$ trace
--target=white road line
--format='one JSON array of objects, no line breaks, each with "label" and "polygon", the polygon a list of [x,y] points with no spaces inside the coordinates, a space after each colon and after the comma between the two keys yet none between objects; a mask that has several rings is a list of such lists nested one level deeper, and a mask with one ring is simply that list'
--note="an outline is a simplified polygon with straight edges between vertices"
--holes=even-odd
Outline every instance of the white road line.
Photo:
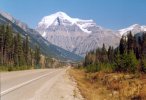
[{"label": "white road line", "polygon": [[2,96],[10,92],[19,88],[32,82],[37,80],[50,74],[58,71],[59,70],[52,72],[51,72],[43,75],[36,78],[23,83],[17,85],[13,87],[3,91],[0,93],[0,96]]}]

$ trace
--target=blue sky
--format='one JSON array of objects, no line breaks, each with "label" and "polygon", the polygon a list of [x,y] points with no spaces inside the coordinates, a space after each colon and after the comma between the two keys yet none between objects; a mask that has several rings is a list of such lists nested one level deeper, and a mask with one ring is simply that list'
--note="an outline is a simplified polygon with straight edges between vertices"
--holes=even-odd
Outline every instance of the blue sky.
[{"label": "blue sky", "polygon": [[12,15],[16,18],[28,24],[30,27],[35,28],[37,24],[44,16],[60,11],[66,12],[69,16],[84,19],[92,19],[99,25],[106,28],[115,29],[119,29],[127,27],[130,25],[135,24],[146,25],[146,0],[0,0],[0,9],[11,14]]}]

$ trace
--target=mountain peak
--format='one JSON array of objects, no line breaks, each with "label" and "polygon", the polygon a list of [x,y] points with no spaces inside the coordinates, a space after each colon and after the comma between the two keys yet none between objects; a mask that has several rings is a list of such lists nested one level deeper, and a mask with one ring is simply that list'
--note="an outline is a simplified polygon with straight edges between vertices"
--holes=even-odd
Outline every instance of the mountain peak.
[{"label": "mountain peak", "polygon": [[38,26],[43,25],[47,26],[45,27],[47,28],[56,22],[54,21],[58,19],[61,20],[68,20],[72,22],[73,22],[72,18],[67,15],[66,13],[59,11],[59,12],[52,14],[48,16],[43,17],[43,18],[39,24],[38,25]]},{"label": "mountain peak", "polygon": [[132,31],[133,35],[134,34],[138,33],[142,31],[146,31],[146,26],[141,26],[138,24],[134,24],[132,25],[127,28],[126,28],[119,30],[121,36],[124,35],[125,35],[130,31]]},{"label": "mountain peak", "polygon": [[64,12],[61,11],[57,12],[51,15],[54,15],[60,17],[70,17]]},{"label": "mountain peak", "polygon": [[129,27],[130,28],[140,27],[140,25],[138,24],[134,24]]},{"label": "mountain peak", "polygon": [[93,26],[95,26],[96,25],[93,20],[84,20],[77,18],[71,18],[70,16],[63,12],[59,11],[59,12],[52,14],[48,16],[43,17],[41,21],[41,23],[40,21],[37,27],[37,28],[41,27],[42,28],[43,26],[43,29],[46,29],[50,27],[51,26],[61,26],[59,25],[67,26],[71,26],[75,25],[79,27],[79,29],[86,33],[91,33],[91,31],[88,31],[87,28]]}]

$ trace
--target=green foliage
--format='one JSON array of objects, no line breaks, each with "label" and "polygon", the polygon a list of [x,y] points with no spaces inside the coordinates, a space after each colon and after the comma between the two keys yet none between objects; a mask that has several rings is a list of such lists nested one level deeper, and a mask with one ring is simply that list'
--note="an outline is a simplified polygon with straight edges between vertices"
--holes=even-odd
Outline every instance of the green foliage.
[{"label": "green foliage", "polygon": [[128,61],[129,59],[128,65],[129,63],[128,68],[128,72],[136,72],[138,64],[139,64],[138,60],[137,60],[135,55],[133,51],[131,51],[128,55]]},{"label": "green foliage", "polygon": [[25,70],[32,69],[34,67],[30,66],[20,66],[22,67],[16,66],[18,67],[14,66],[0,66],[0,72],[3,71],[12,71]]},{"label": "green foliage", "polygon": [[146,59],[143,59],[141,62],[141,71],[145,73],[146,73]]},{"label": "green foliage", "polygon": [[129,51],[131,52],[128,54],[124,53],[123,55],[119,55],[119,53],[116,57],[115,62],[114,66],[115,64],[115,71],[124,72],[130,72],[135,73],[137,69],[136,65],[137,67],[138,65],[138,60],[137,60],[135,55],[133,51]]},{"label": "green foliage", "polygon": [[120,41],[119,48],[120,54],[124,54],[126,50],[126,37],[124,36],[123,35]]},{"label": "green foliage", "polygon": [[110,45],[107,52],[104,43],[102,48],[98,48],[94,51],[89,52],[86,56],[85,58],[84,65],[88,73],[89,72],[94,72],[99,71],[110,72],[114,71],[118,72],[122,72],[135,73],[139,71],[146,72],[146,59],[146,33],[143,33],[143,36],[139,37],[135,36],[133,36],[131,32],[126,36],[123,36],[120,41],[119,47],[118,47],[115,49],[113,49]]},{"label": "green foliage", "polygon": [[34,59],[35,64],[35,68],[40,68],[40,57],[41,59],[40,54],[40,49],[37,45],[35,48]]},{"label": "green foliage", "polygon": [[128,40],[127,41],[127,45],[128,53],[132,50],[134,49],[134,38],[131,31],[130,31],[128,35],[127,36]]},{"label": "green foliage", "polygon": [[99,65],[100,69],[99,67],[100,71],[105,72],[113,72],[115,68],[113,64],[111,63],[100,63]]},{"label": "green foliage", "polygon": [[[31,68],[28,66],[32,66],[34,65],[33,63],[35,62],[33,62],[35,58],[34,57],[34,53],[33,55],[34,51],[31,49],[30,50],[28,36],[24,37],[26,38],[22,38],[22,36],[18,33],[14,33],[12,30],[11,26],[7,25],[3,25],[1,26],[0,27],[0,70],[4,70],[8,71],[19,70]],[[35,63],[38,63],[40,59],[40,52],[38,48],[39,48],[38,46],[37,50],[37,59]]]},{"label": "green foliage", "polygon": [[106,72],[113,72],[114,66],[112,64],[106,63],[101,63],[97,64],[92,64],[87,66],[86,68],[86,72],[95,72],[99,71]]},{"label": "green foliage", "polygon": [[101,68],[97,66],[99,65],[92,64],[90,66],[89,64],[86,68],[86,72],[96,72],[100,70],[99,68]]}]

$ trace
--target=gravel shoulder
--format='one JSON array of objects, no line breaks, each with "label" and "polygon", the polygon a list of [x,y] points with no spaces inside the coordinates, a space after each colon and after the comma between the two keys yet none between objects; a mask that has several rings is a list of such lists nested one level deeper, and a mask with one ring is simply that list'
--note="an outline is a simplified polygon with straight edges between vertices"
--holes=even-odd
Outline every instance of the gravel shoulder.
[{"label": "gravel shoulder", "polygon": [[66,71],[62,72],[58,78],[58,79],[55,83],[50,89],[50,91],[48,95],[50,98],[51,96],[50,100],[84,100],[80,93],[78,87],[77,89],[77,85],[75,81],[69,76],[68,71],[67,69]]}]

